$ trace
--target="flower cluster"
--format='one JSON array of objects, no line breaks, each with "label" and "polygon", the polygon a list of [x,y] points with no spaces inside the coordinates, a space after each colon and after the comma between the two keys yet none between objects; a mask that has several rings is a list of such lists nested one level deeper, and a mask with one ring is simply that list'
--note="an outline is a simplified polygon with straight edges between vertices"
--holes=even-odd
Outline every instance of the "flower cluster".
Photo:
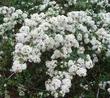
[{"label": "flower cluster", "polygon": [[5,16],[3,18],[3,22],[4,23],[0,24],[0,35],[3,35],[6,31],[13,30],[16,24],[21,23],[22,25],[23,20],[27,17],[27,13],[23,13],[23,11],[19,9],[17,10],[16,11],[14,7],[10,7],[2,6],[4,7],[0,7],[0,15],[1,15]]},{"label": "flower cluster", "polygon": [[[47,80],[45,84],[46,85],[46,89],[51,92],[51,94],[55,96],[53,97],[58,97],[59,95],[63,96],[67,93],[68,93],[71,86],[71,80],[75,77],[73,76],[78,75],[80,77],[85,77],[87,74],[87,70],[93,68],[94,64],[99,61],[98,60],[97,55],[102,52],[101,51],[104,47],[102,46],[106,44],[108,45],[104,48],[108,50],[109,41],[110,37],[109,36],[110,34],[106,32],[103,28],[98,29],[98,27],[95,23],[95,22],[89,14],[83,11],[75,11],[67,13],[67,16],[62,15],[54,16],[48,16],[48,14],[47,13],[43,13],[39,14],[35,13],[31,15],[31,18],[27,18],[24,20],[24,24],[16,35],[16,42],[13,62],[12,71],[17,72],[21,72],[27,68],[27,62],[33,62],[37,64],[38,63],[42,62],[42,57],[45,52],[48,52],[50,56],[47,56],[46,61],[45,59],[45,64],[47,68],[47,73],[50,77],[51,78]],[[88,51],[92,52],[92,54],[88,54]]]}]

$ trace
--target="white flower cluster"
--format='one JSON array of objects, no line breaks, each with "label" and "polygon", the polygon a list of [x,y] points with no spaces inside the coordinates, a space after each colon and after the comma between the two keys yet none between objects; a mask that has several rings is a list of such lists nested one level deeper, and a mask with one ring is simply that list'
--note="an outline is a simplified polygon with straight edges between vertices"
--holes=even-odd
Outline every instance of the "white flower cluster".
[{"label": "white flower cluster", "polygon": [[98,16],[100,19],[101,20],[97,23],[102,26],[102,27],[97,30],[95,34],[99,37],[98,40],[102,41],[100,42],[104,44],[103,48],[105,48],[106,46],[107,50],[106,48],[107,51],[106,56],[110,56],[110,29],[109,31],[110,27],[109,29],[110,22],[110,18],[108,17],[110,17],[110,13],[109,12],[105,13],[106,12],[102,12],[98,14]]},{"label": "white flower cluster", "polygon": [[58,13],[64,13],[64,11],[60,5],[55,2],[57,1],[44,0],[43,4],[38,7],[40,11],[42,11],[46,9],[47,8],[46,14],[51,15],[49,16],[54,16],[52,15],[56,16],[60,14]]},{"label": "white flower cluster", "polygon": [[104,13],[106,12],[102,12],[98,14],[98,16],[101,20],[101,22],[103,25],[103,27],[107,27],[110,23],[110,17],[109,19],[110,15],[110,12]]},{"label": "white flower cluster", "polygon": [[21,72],[27,68],[27,62],[33,62],[37,64],[38,63],[42,62],[42,56],[47,52],[50,54],[45,59],[45,55],[43,58],[44,58],[44,62],[47,68],[47,72],[46,73],[51,77],[45,83],[47,91],[50,91],[51,93],[54,97],[63,96],[67,93],[68,93],[70,88],[72,84],[71,81],[74,77],[76,74],[80,77],[85,77],[87,74],[87,70],[93,68],[94,64],[98,61],[97,55],[100,53],[103,48],[107,50],[108,49],[109,51],[110,47],[110,33],[108,32],[103,28],[98,28],[91,16],[89,15],[84,11],[72,11],[67,14],[67,16],[61,15],[55,16],[51,16],[46,13],[35,13],[30,16],[30,18],[26,18],[24,21],[24,25],[20,28],[19,33],[16,34],[16,42],[13,60],[13,65],[11,70],[15,72]]},{"label": "white flower cluster", "polygon": [[[90,33],[97,29],[95,23],[90,16],[88,16],[86,12],[80,11],[75,11],[67,14],[67,16],[61,15],[56,16],[58,17],[51,17],[46,14],[43,13],[39,14],[36,13],[32,15],[30,19],[25,19],[25,23],[24,24],[16,35],[16,43],[13,62],[12,71],[17,72],[21,72],[21,71],[26,69],[27,68],[26,61],[31,62],[38,63],[42,62],[41,56],[42,58],[43,53],[47,52],[52,51],[50,58],[51,60],[46,61],[47,73],[50,77],[50,78],[46,83],[46,89],[52,93],[55,97],[57,97],[61,94],[63,96],[67,93],[69,92],[69,88],[71,87],[71,81],[73,77],[73,76],[77,75],[81,77],[85,77],[87,74],[87,69],[89,69],[93,67],[94,63],[91,58],[90,54],[85,54],[85,52],[89,50],[89,46],[86,50],[84,45],[86,45],[89,43],[94,47],[93,50],[101,48],[100,47],[100,42]],[[59,68],[64,69],[63,71],[59,70]],[[79,56],[83,54],[83,57]],[[92,57],[96,58],[96,55]],[[85,25],[82,24],[86,23],[85,24]],[[92,38],[92,39],[89,38],[93,37]],[[68,81],[66,82],[63,81]]]},{"label": "white flower cluster", "polygon": [[[85,77],[87,74],[87,69],[89,69],[93,67],[93,65],[89,55],[87,55],[86,60],[86,62],[84,59],[80,58],[75,62],[76,61],[70,60],[67,62],[60,62],[60,64],[57,60],[47,61],[46,62],[46,67],[48,68],[47,73],[52,79],[50,79],[47,81],[46,82],[46,89],[49,91],[51,91],[51,94],[55,96],[53,97],[58,97],[58,95],[62,95],[63,96],[67,93],[68,93],[71,86],[71,81],[74,77],[72,76],[78,75],[80,77]],[[62,67],[65,68],[66,66],[66,71],[60,71],[55,69],[60,67],[61,69]],[[56,78],[58,82],[59,80],[58,84],[57,81],[55,85],[54,80],[55,79],[56,81]],[[61,83],[65,81],[66,81],[65,83]]]},{"label": "white flower cluster", "polygon": [[54,75],[52,79],[47,79],[49,80],[45,82],[46,88],[46,90],[50,91],[52,95],[56,98],[60,95],[62,96],[66,95],[64,94],[69,92],[69,89],[71,86],[72,85],[71,82],[72,77],[70,76],[68,72],[62,71],[56,71],[55,70]]},{"label": "white flower cluster", "polygon": [[23,13],[23,11],[19,9],[17,10],[16,11],[14,7],[10,7],[2,6],[4,7],[0,7],[0,15],[1,15],[5,16],[3,18],[3,22],[4,23],[0,24],[0,35],[3,35],[6,31],[14,29],[14,28],[17,23],[21,23],[27,16],[27,14],[25,13]]}]

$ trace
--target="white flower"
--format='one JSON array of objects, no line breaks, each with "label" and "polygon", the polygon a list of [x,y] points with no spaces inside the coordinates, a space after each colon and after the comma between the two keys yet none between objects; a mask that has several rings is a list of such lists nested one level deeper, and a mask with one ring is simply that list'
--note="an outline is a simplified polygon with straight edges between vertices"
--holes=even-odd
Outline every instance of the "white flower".
[{"label": "white flower", "polygon": [[88,32],[87,27],[82,25],[83,24],[79,24],[78,29],[85,33],[87,33]]},{"label": "white flower", "polygon": [[69,87],[68,89],[67,85],[62,85],[61,87],[62,91],[64,94],[69,92]]},{"label": "white flower", "polygon": [[5,21],[3,22],[8,22],[10,20],[7,18],[2,19]]},{"label": "white flower", "polygon": [[63,36],[59,34],[58,33],[55,37],[55,41],[59,42],[60,43],[64,42],[63,41]]},{"label": "white flower", "polygon": [[13,63],[12,70],[10,71],[17,72],[22,72],[23,69],[24,71],[27,67],[27,65],[25,63],[21,63],[18,61],[16,59]]},{"label": "white flower", "polygon": [[12,16],[13,19],[17,19],[18,18],[18,14],[17,13],[13,13]]},{"label": "white flower", "polygon": [[23,46],[23,44],[21,43],[17,43],[15,46],[15,53],[16,53],[20,52]]},{"label": "white flower", "polygon": [[17,12],[15,13],[19,14],[23,14],[22,10],[19,9],[15,11]]},{"label": "white flower", "polygon": [[32,48],[28,45],[24,45],[21,50],[21,53],[24,55],[28,55],[32,52]]},{"label": "white flower", "polygon": [[51,57],[52,59],[56,59],[61,57],[62,59],[63,55],[59,50],[55,50],[52,56]]},{"label": "white flower", "polygon": [[84,68],[79,68],[76,72],[77,75],[81,77],[85,77],[87,74],[87,70]]},{"label": "white flower", "polygon": [[79,44],[77,40],[76,40],[74,35],[72,34],[68,34],[70,35],[66,35],[65,40],[65,46],[68,47],[73,47],[71,46],[75,47],[79,47]]},{"label": "white flower", "polygon": [[93,68],[93,66],[92,61],[86,61],[85,64],[86,68],[89,69]]},{"label": "white flower", "polygon": [[27,26],[22,26],[19,31],[21,33],[29,33],[30,28]]},{"label": "white flower", "polygon": [[24,39],[28,36],[27,35],[26,33],[21,33],[23,34],[19,33],[17,34],[16,35],[16,41],[20,43],[22,43],[26,42],[26,39]]},{"label": "white flower", "polygon": [[83,58],[79,58],[77,61],[77,63],[81,65],[82,67],[84,64],[84,59]]},{"label": "white flower", "polygon": [[25,13],[22,14],[23,19],[27,18],[28,15]]},{"label": "white flower", "polygon": [[55,90],[59,88],[61,85],[61,81],[58,79],[52,79],[52,87],[53,85]]},{"label": "white flower", "polygon": [[25,63],[21,65],[22,70],[26,70],[27,66]]},{"label": "white flower", "polygon": [[71,80],[70,79],[66,79],[66,78],[62,80],[62,84],[68,86],[66,87],[71,87]]},{"label": "white flower", "polygon": [[70,66],[74,65],[74,64],[73,60],[69,60],[68,63],[69,68]]},{"label": "white flower", "polygon": [[77,70],[78,70],[78,67],[76,65],[72,65],[69,69],[69,71],[68,69],[69,73],[75,75]]},{"label": "white flower", "polygon": [[55,68],[57,66],[56,62],[57,64],[57,60],[54,60],[50,61],[46,61],[46,67],[52,69],[50,68]]}]

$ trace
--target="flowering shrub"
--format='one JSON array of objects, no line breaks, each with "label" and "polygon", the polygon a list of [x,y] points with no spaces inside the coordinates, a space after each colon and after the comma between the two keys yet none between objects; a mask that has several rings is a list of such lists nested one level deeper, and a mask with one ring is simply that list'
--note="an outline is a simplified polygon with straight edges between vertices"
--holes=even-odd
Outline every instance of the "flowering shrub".
[{"label": "flowering shrub", "polygon": [[[20,96],[28,96],[24,92],[28,92],[31,96],[30,89],[25,87],[30,84],[30,82],[35,81],[35,77],[37,77],[36,83],[39,84],[36,86],[32,82],[31,85],[35,87],[33,91],[37,91],[37,96],[41,96],[43,98],[48,96],[52,96],[55,98],[59,97],[63,97],[68,98],[69,96],[73,97],[78,98],[78,96],[86,98],[90,98],[102,96],[100,92],[101,89],[105,90],[105,86],[110,83],[108,82],[110,78],[107,74],[110,74],[110,68],[105,66],[109,66],[110,48],[110,15],[109,9],[110,5],[108,0],[63,0],[58,1],[56,0],[51,1],[49,0],[45,0],[41,1],[38,5],[30,6],[28,10],[21,9],[17,9],[13,7],[8,7],[4,6],[0,8],[0,13],[2,20],[0,25],[1,47],[1,51],[0,53],[1,57],[1,61],[3,61],[3,57],[7,55],[7,51],[9,51],[9,55],[12,57],[6,65],[10,64],[12,66],[6,70],[13,74],[8,77],[1,75],[1,79],[5,77],[8,82],[6,83],[5,87],[5,91],[8,91],[8,86],[7,85],[17,87],[14,85],[18,84],[21,86],[17,86],[18,90]],[[10,50],[3,50],[3,46],[5,42],[10,42],[9,46],[5,46],[12,49]],[[78,89],[81,88],[80,92],[73,95],[70,95]],[[102,74],[106,74],[103,76],[109,79],[104,80],[106,84],[103,84],[103,79],[104,79]],[[110,93],[110,89],[108,86],[107,89],[108,93],[104,96],[108,96]],[[84,93],[87,92],[93,93],[91,95]],[[41,89],[39,91],[36,87]],[[25,84],[22,82],[25,81]],[[42,85],[40,88],[39,85]],[[92,88],[97,87],[94,89]]]}]

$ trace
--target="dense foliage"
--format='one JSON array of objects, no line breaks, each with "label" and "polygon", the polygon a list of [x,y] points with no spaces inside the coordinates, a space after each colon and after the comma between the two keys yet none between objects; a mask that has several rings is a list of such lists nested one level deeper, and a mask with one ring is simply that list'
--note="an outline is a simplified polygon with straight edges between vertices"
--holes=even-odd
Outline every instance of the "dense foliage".
[{"label": "dense foliage", "polygon": [[109,0],[1,0],[0,3],[0,65],[0,98],[109,98],[110,96],[110,4]]}]

